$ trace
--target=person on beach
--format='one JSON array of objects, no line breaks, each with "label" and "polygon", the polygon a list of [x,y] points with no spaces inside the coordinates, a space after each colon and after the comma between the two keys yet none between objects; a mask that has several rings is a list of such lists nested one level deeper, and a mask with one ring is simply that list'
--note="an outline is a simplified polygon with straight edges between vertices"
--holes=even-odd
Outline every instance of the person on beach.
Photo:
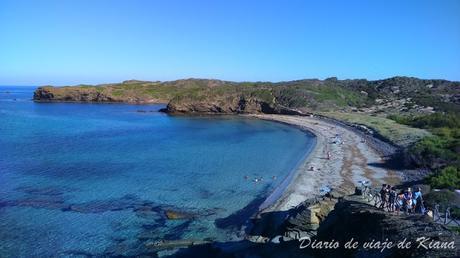
[{"label": "person on beach", "polygon": [[399,213],[404,206],[404,192],[401,191],[397,196],[396,202],[395,205],[396,207],[395,208],[398,215]]},{"label": "person on beach", "polygon": [[382,184],[382,187],[379,193],[380,193],[381,201],[380,207],[378,208],[383,209],[384,209],[384,206],[385,208],[387,201],[385,200],[387,200],[386,196],[387,190],[387,184]]},{"label": "person on beach", "polygon": [[394,212],[395,210],[396,193],[396,191],[395,187],[391,187],[390,189],[389,196],[389,201],[388,205],[389,205],[388,207],[390,212]]},{"label": "person on beach", "polygon": [[331,158],[331,153],[329,150],[327,153],[327,160],[330,160]]},{"label": "person on beach", "polygon": [[386,207],[388,211],[390,207],[390,205],[389,197],[391,190],[391,185],[388,184],[385,190],[385,196],[386,204],[385,209]]},{"label": "person on beach", "polygon": [[416,190],[413,195],[414,209],[415,212],[418,213],[424,214],[425,213],[425,209],[423,203],[423,199],[421,189],[420,187],[417,187]]}]

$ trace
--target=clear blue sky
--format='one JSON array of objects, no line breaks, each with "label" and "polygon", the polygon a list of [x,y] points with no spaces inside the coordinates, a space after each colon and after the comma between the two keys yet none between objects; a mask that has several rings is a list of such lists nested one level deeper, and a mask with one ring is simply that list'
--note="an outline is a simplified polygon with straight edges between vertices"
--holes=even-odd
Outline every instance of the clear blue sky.
[{"label": "clear blue sky", "polygon": [[1,0],[0,5],[0,85],[25,85],[94,83],[115,82],[128,79],[165,80],[194,77],[244,81],[274,81],[326,77],[379,79],[399,75],[460,80],[460,0],[432,0],[330,1],[250,1],[246,0],[186,1],[167,0],[161,1],[106,1],[102,0],[74,1],[41,1]]}]

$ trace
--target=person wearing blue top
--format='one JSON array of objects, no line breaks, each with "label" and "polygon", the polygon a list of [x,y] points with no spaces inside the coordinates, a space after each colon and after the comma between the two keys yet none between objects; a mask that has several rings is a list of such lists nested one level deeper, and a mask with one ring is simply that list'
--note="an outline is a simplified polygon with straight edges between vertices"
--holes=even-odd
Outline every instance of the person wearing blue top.
[{"label": "person wearing blue top", "polygon": [[413,195],[413,203],[415,207],[415,212],[420,213],[424,213],[423,201],[421,189],[420,187],[417,187],[416,190]]}]

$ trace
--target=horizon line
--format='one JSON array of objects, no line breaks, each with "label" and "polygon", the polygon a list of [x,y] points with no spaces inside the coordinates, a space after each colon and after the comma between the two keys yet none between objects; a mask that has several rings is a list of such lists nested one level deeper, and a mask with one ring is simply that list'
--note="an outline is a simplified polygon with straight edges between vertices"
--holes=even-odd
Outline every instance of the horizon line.
[{"label": "horizon line", "polygon": [[149,82],[169,82],[185,80],[213,80],[227,82],[243,83],[247,82],[252,83],[277,83],[290,82],[310,80],[315,80],[322,81],[336,79],[339,81],[355,80],[378,81],[386,80],[396,78],[412,78],[422,80],[440,80],[452,82],[460,82],[460,80],[452,80],[441,78],[423,78],[414,76],[400,75],[396,75],[394,76],[386,77],[377,79],[359,78],[348,78],[342,79],[338,77],[334,76],[325,77],[321,78],[306,78],[286,80],[273,81],[267,80],[229,80],[213,78],[195,77],[186,77],[177,79],[163,80],[153,80],[133,79],[129,79],[116,82],[109,82],[90,84],[92,83],[66,84],[57,85],[49,84],[38,84],[34,85],[16,84],[6,84],[0,83],[0,86],[23,87],[43,87],[48,86],[59,87],[87,85],[96,86],[101,86],[111,84],[120,84],[126,82],[132,81]]}]

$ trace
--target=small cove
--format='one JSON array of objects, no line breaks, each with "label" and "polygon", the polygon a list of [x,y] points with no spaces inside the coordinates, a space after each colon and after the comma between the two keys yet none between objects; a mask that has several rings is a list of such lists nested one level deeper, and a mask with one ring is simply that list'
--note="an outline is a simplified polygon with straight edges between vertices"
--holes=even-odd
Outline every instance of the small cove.
[{"label": "small cove", "polygon": [[[241,117],[174,117],[157,112],[163,105],[91,104],[63,103],[35,103],[30,101],[34,87],[0,87],[0,212],[0,256],[9,257],[25,255],[46,256],[54,254],[110,254],[116,250],[127,255],[145,254],[145,242],[163,239],[204,239],[225,241],[235,237],[235,226],[248,215],[244,208],[251,210],[273,192],[305,156],[314,144],[314,137],[296,128],[273,122]],[[170,220],[164,215],[169,210],[185,215],[184,219]],[[256,178],[262,181],[253,182]]]}]

